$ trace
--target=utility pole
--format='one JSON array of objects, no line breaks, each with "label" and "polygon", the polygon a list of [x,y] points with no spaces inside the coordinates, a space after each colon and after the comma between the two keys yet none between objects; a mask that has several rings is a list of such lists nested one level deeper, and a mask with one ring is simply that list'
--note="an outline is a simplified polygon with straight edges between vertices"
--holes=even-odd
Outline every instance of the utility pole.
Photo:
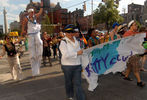
[{"label": "utility pole", "polygon": [[6,15],[7,13],[5,9],[5,7],[3,11],[4,17],[4,22],[5,30],[5,34],[9,33],[8,32],[8,28],[7,17]]},{"label": "utility pole", "polygon": [[91,22],[92,26],[91,26],[93,29],[93,0],[91,0]]},{"label": "utility pole", "polygon": [[127,22],[128,18],[126,16],[126,8],[122,8],[122,11],[124,15],[123,15],[126,22]]},{"label": "utility pole", "polygon": [[126,10],[126,8],[122,8],[122,10],[125,16]]},{"label": "utility pole", "polygon": [[54,19],[53,15],[54,17],[53,12],[53,8],[51,8],[51,17],[52,21],[51,19],[52,23],[53,25],[54,23]]},{"label": "utility pole", "polygon": [[34,1],[30,0],[30,4],[31,3]]}]

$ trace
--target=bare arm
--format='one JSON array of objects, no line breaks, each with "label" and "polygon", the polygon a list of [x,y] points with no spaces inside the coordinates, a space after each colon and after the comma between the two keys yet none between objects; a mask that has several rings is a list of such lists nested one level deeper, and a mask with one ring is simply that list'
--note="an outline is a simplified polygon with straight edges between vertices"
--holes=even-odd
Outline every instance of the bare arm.
[{"label": "bare arm", "polygon": [[122,37],[118,34],[115,35],[117,35],[117,39],[118,39]]},{"label": "bare arm", "polygon": [[113,39],[114,41],[114,32],[110,32],[110,35],[109,35],[112,41]]},{"label": "bare arm", "polygon": [[1,55],[0,56],[1,59],[5,54],[7,52],[5,51],[5,47],[3,46]]},{"label": "bare arm", "polygon": [[39,16],[40,18],[41,13],[42,15],[43,9],[43,0],[41,0],[41,7],[39,13],[36,14],[37,19]]},{"label": "bare arm", "polygon": [[25,33],[26,35],[25,27],[28,21],[29,20],[25,17],[22,23],[22,30],[21,35],[22,37]]}]

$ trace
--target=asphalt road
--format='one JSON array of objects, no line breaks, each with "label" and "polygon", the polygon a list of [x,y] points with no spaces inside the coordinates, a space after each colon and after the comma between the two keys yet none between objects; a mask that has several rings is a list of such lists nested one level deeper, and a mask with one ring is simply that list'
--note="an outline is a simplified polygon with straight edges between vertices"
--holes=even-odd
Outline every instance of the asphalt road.
[{"label": "asphalt road", "polygon": [[[31,78],[31,72],[30,63],[28,58],[28,54],[27,51],[21,59],[20,58],[22,69],[23,67],[23,72],[24,80],[17,82],[13,81],[11,78],[9,71],[9,67],[7,61],[5,57],[4,58],[0,60],[0,100],[66,100],[66,98],[64,86],[64,77],[58,60],[56,59],[52,59],[53,65],[54,66],[50,67],[49,64],[45,67],[41,66],[41,75],[34,79]],[[136,84],[136,80],[132,74],[131,77],[135,80],[131,81],[126,81],[118,74],[109,74],[107,75],[101,75],[99,78],[99,85],[95,90],[94,92],[90,92],[86,89],[88,88],[88,84],[84,78],[82,81],[82,85],[84,89],[87,100],[147,100],[147,86],[143,88],[137,87]],[[147,72],[141,72],[141,77],[143,81],[147,84]],[[147,68],[147,64],[146,62],[145,68]]]}]

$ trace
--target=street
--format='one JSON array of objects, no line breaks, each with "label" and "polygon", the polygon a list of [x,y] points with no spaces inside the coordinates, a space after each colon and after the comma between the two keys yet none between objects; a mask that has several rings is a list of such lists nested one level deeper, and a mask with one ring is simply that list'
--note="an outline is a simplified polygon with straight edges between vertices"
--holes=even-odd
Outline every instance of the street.
[{"label": "street", "polygon": [[[42,63],[41,71],[41,75],[37,77],[34,79],[31,78],[31,71],[30,64],[28,56],[28,52],[25,52],[23,56],[20,60],[23,71],[24,80],[16,82],[11,79],[11,76],[9,72],[9,66],[7,61],[5,57],[0,60],[0,100],[66,100],[66,98],[64,86],[64,77],[58,60],[54,60],[52,57],[53,66],[51,67],[50,68],[49,64],[45,67],[44,68]],[[84,78],[82,81],[82,85],[84,89],[87,100],[146,100],[147,98],[147,86],[143,88],[137,87],[135,78],[132,74],[131,77],[132,79],[133,77],[133,81],[129,81],[123,80],[123,76],[122,78],[119,74],[112,75],[114,74],[110,74],[106,75],[101,75],[99,78],[99,85],[95,90],[94,92],[89,92],[87,88],[88,88],[88,84]],[[143,81],[147,84],[147,72],[141,72],[141,77]],[[147,69],[147,64],[146,62],[145,68]]]}]

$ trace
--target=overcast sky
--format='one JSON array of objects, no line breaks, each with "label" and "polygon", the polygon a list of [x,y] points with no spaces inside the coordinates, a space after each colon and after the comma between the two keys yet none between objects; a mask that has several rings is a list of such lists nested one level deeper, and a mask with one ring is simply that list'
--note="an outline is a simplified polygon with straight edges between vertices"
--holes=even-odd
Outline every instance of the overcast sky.
[{"label": "overcast sky", "polygon": [[[0,25],[3,25],[4,21],[3,23],[3,8],[5,7],[7,11],[7,15],[8,23],[9,25],[11,21],[12,22],[16,20],[17,21],[19,21],[19,14],[20,12],[25,10],[26,6],[30,1],[31,0],[0,0],[1,4],[0,2]],[[58,2],[60,2],[62,8],[67,8],[68,6],[68,10],[71,11],[75,10],[76,8],[81,9],[82,9],[82,5],[84,4],[80,4],[78,3],[81,3],[87,0],[51,0],[51,3],[55,3],[56,4]],[[136,4],[139,4],[144,5],[144,1],[146,0],[121,0],[120,3],[118,10],[121,12],[119,13],[122,13],[122,9],[125,8],[127,9],[127,5],[133,2]],[[91,0],[90,0],[86,2],[87,11],[83,14],[87,15],[91,14]],[[96,8],[101,1],[102,0],[93,0],[94,2],[94,9]],[[78,6],[70,7],[73,5],[74,5],[78,4],[80,5],[76,5]],[[32,0],[37,2],[39,1],[40,3],[40,0]]]}]

